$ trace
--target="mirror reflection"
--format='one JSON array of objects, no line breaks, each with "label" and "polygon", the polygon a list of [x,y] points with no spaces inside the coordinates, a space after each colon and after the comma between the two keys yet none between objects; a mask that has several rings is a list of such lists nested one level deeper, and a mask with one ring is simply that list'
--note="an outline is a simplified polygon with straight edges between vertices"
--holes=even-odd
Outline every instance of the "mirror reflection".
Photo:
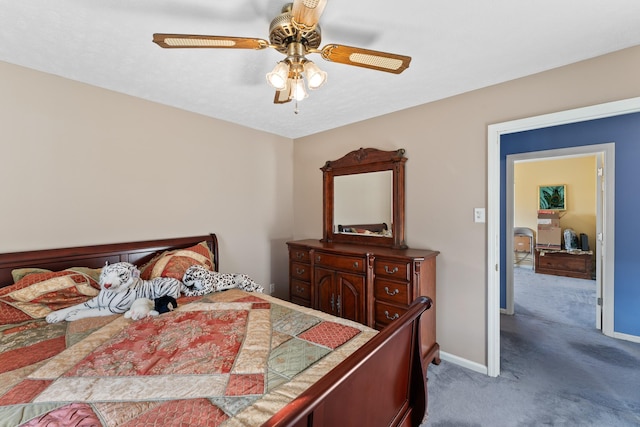
[{"label": "mirror reflection", "polygon": [[361,234],[382,237],[392,237],[393,199],[393,173],[390,169],[385,171],[338,176],[334,176],[334,233],[349,234]]}]

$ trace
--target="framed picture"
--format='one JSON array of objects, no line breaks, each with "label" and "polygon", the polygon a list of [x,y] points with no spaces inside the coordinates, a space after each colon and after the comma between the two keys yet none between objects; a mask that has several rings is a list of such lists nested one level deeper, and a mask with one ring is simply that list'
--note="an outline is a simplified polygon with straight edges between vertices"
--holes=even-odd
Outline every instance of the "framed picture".
[{"label": "framed picture", "polygon": [[539,204],[539,209],[556,210],[566,210],[567,207],[566,202],[566,185],[553,185],[549,186],[538,186]]}]

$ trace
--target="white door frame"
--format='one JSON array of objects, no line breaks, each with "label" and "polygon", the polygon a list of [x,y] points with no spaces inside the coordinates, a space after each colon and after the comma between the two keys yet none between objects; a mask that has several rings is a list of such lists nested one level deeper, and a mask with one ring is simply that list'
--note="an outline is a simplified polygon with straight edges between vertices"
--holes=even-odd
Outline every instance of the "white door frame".
[{"label": "white door frame", "polygon": [[[597,119],[636,112],[640,112],[640,97],[533,117],[489,125],[487,139],[488,144],[487,177],[488,196],[487,205],[487,353],[487,374],[493,377],[498,376],[500,372],[500,244],[502,231],[500,227],[500,145],[501,135],[517,132]],[[605,280],[613,285],[613,268],[606,268],[606,273],[612,277]],[[611,329],[613,324],[612,319],[603,319],[603,332],[607,333],[605,326],[609,320]],[[613,218],[605,217],[606,226],[612,224]],[[605,248],[612,251],[614,246],[608,243]],[[612,231],[610,238],[614,237]],[[609,194],[614,194],[612,190]]]},{"label": "white door frame", "polygon": [[[613,269],[614,244],[613,222],[609,233],[605,234],[605,217],[614,218],[615,160],[615,143],[606,143],[513,154],[506,157],[506,230],[513,230],[515,213],[514,164],[519,161],[590,156],[597,158],[597,168],[592,172],[596,178],[596,240],[589,243],[595,253],[597,297],[604,301],[603,306],[595,304],[596,328],[611,336],[613,332],[613,282],[606,282],[605,266]],[[514,315],[514,267],[512,263],[506,263],[506,308],[500,312],[510,315]],[[513,239],[506,238],[506,254],[514,253]],[[598,168],[602,168],[608,178],[604,180],[598,173]],[[611,246],[611,250],[604,251],[605,240]],[[601,321],[603,312],[606,316],[605,327]],[[597,239],[599,235],[612,237],[606,239]],[[609,257],[608,264],[605,257]],[[601,182],[607,183],[604,187]]]},{"label": "white door frame", "polygon": [[[613,208],[610,212],[608,208],[608,203],[614,204],[613,199],[615,196],[615,184],[612,185],[614,191],[611,194],[611,200],[607,197],[608,185],[608,175],[615,181],[615,175],[614,170],[609,170],[605,152],[602,152],[597,155],[596,176],[596,236],[593,244],[596,249],[595,269],[596,275],[596,329],[604,332],[603,319],[603,299],[604,301],[603,289],[604,283],[607,276],[602,272],[606,265],[613,270],[614,260],[608,264],[604,262],[605,251],[604,226],[606,222],[605,218],[610,216],[612,221],[615,217]],[[607,310],[611,310],[611,316],[614,315],[613,301],[611,305],[607,305]],[[611,318],[611,323],[610,327],[613,332],[613,319]],[[613,292],[610,299],[613,300]]]}]

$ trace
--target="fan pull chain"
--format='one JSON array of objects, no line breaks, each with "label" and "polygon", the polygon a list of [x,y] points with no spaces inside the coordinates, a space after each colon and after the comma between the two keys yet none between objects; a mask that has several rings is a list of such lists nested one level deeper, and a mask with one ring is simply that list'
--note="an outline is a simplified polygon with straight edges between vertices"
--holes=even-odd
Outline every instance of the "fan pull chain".
[{"label": "fan pull chain", "polygon": [[295,100],[294,114],[297,115],[299,113],[298,106],[298,100]]}]

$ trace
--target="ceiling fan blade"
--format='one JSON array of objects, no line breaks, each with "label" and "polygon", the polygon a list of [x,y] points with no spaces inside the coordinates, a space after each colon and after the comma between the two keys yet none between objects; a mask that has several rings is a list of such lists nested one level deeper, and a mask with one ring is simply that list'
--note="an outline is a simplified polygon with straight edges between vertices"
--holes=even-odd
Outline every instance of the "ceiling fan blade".
[{"label": "ceiling fan blade", "polygon": [[247,49],[255,49],[257,50],[266,48],[270,45],[266,40],[254,38],[219,36],[198,35],[176,34],[167,34],[157,33],[153,35],[153,42],[164,48],[224,48]]},{"label": "ceiling fan blade", "polygon": [[317,24],[323,12],[327,2],[327,0],[294,0],[291,13],[293,17],[294,25],[296,25],[303,30],[308,30],[314,28]]},{"label": "ceiling fan blade", "polygon": [[389,53],[360,48],[331,44],[324,47],[320,52],[322,56],[325,60],[382,71],[398,74],[408,68],[411,61],[411,57]]},{"label": "ceiling fan blade", "polygon": [[281,104],[286,103],[291,101],[291,98],[289,98],[289,88],[282,90],[276,90],[276,91],[274,99],[274,104]]}]

